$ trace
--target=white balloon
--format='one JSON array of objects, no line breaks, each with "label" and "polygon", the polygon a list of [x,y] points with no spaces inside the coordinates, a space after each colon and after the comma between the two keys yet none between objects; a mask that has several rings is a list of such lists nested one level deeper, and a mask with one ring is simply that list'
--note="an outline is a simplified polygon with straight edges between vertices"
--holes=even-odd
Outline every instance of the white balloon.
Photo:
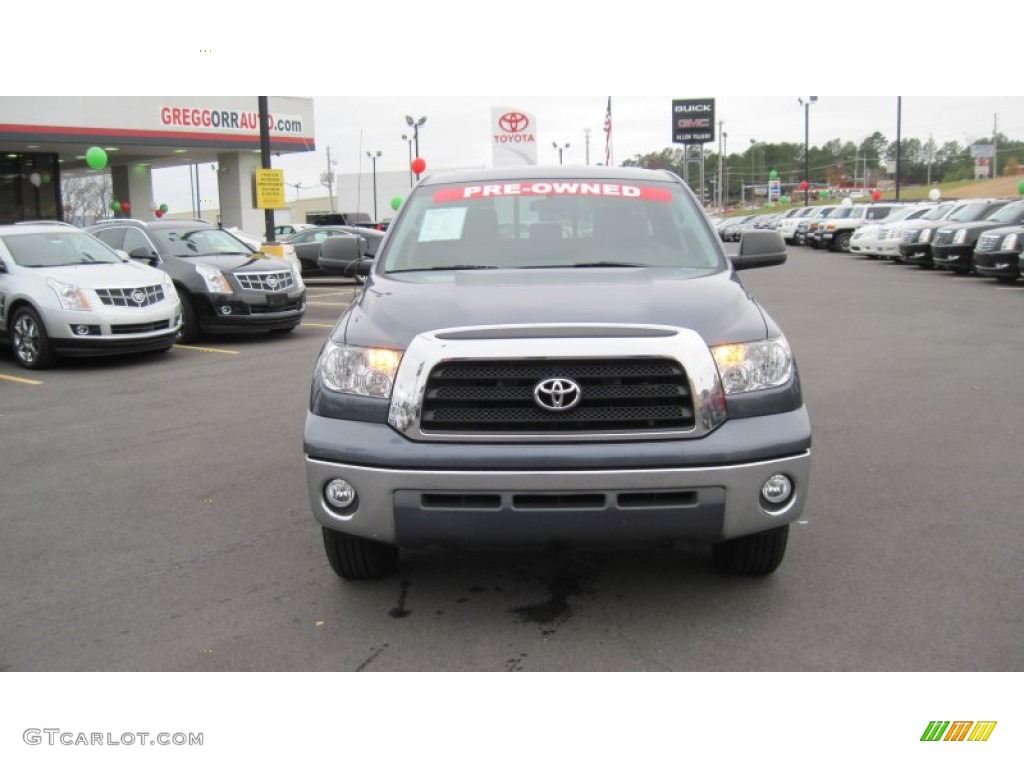
[{"label": "white balloon", "polygon": [[853,202],[851,198],[847,197],[842,199],[842,203],[841,201],[842,206],[847,207],[852,206]]},{"label": "white balloon", "polygon": [[28,177],[33,186],[38,187],[41,185],[42,177],[38,172],[34,172]]},{"label": "white balloon", "polygon": [[930,189],[929,196],[930,200],[935,201],[939,200],[941,196],[941,190],[937,188]]}]

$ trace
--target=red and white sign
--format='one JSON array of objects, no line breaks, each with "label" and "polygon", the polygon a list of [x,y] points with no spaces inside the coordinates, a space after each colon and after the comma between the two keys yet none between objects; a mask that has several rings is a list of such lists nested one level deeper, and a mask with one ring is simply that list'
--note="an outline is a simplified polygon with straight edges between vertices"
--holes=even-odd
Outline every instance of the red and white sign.
[{"label": "red and white sign", "polygon": [[534,196],[592,196],[626,198],[667,202],[671,201],[671,191],[664,187],[643,187],[615,183],[544,181],[532,182],[509,182],[498,184],[472,185],[437,190],[434,194],[434,201],[440,203],[454,202],[465,200],[498,197]]},{"label": "red and white sign", "polygon": [[491,125],[494,167],[526,165],[537,165],[538,161],[536,126],[536,120],[533,115],[516,108],[491,108]]}]

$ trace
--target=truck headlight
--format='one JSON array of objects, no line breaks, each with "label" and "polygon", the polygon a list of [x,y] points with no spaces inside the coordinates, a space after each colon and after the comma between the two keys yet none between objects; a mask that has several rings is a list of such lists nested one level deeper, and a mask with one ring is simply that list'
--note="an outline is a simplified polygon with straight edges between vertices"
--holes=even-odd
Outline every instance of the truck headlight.
[{"label": "truck headlight", "polygon": [[91,311],[92,308],[87,298],[83,292],[77,285],[60,281],[53,278],[47,278],[47,283],[52,290],[56,293],[61,307],[66,310],[74,310]]},{"label": "truck headlight", "polygon": [[967,229],[960,229],[955,232],[952,242],[953,244],[960,245],[965,243],[967,234]]},{"label": "truck headlight", "polygon": [[765,341],[739,344],[729,344],[713,347],[712,352],[726,395],[749,392],[783,386],[791,381],[793,374],[793,357],[788,343],[783,336]]},{"label": "truck headlight", "polygon": [[328,342],[317,364],[317,376],[324,387],[335,392],[385,399],[389,398],[402,355],[401,351],[380,348],[352,347]]},{"label": "truck headlight", "polygon": [[212,293],[232,294],[233,290],[221,271],[202,265],[195,265],[196,271],[203,279],[208,290]]},{"label": "truck headlight", "polygon": [[999,247],[999,250],[1006,251],[1013,251],[1018,249],[1018,235],[1015,233],[1006,236],[1002,241]]}]

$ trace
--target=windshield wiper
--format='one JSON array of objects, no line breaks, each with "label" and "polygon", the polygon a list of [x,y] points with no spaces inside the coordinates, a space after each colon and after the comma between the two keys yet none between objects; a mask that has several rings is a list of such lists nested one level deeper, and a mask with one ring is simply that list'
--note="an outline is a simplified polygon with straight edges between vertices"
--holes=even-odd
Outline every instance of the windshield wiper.
[{"label": "windshield wiper", "polygon": [[488,265],[456,264],[454,265],[440,266],[417,268],[412,269],[394,270],[393,273],[419,272],[423,271],[474,270],[481,270],[498,269],[498,266]]},{"label": "windshield wiper", "polygon": [[571,265],[576,268],[607,267],[646,267],[650,265],[644,264],[627,262],[611,261],[597,261],[593,262],[581,262]]}]

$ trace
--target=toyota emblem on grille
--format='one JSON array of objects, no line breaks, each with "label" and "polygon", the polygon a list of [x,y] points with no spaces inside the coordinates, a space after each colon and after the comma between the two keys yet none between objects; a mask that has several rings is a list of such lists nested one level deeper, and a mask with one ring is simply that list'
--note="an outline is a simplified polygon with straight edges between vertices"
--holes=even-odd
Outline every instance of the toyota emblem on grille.
[{"label": "toyota emblem on grille", "polygon": [[579,403],[581,396],[581,388],[574,380],[563,378],[551,378],[540,381],[534,388],[534,401],[543,408],[550,411],[566,411],[572,409]]},{"label": "toyota emblem on grille", "polygon": [[146,298],[146,294],[142,289],[137,289],[131,294],[131,298],[136,304],[141,305],[145,302]]}]

